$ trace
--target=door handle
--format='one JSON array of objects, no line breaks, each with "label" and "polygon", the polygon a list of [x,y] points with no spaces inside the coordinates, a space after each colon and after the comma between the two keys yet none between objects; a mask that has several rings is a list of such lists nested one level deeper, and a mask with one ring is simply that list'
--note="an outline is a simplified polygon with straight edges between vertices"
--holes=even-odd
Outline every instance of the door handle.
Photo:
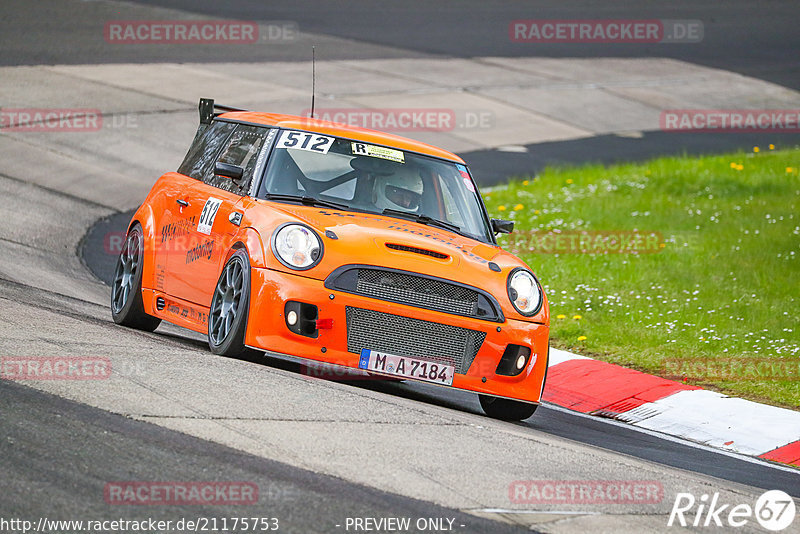
[{"label": "door handle", "polygon": [[185,200],[181,199],[176,199],[176,202],[183,207],[187,207],[189,206],[189,202]]}]

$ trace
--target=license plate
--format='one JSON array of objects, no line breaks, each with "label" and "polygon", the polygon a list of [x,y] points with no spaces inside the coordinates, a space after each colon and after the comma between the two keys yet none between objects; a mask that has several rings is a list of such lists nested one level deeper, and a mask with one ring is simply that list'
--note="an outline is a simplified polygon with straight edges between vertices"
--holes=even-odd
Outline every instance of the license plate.
[{"label": "license plate", "polygon": [[436,363],[403,356],[399,356],[367,349],[363,349],[359,361],[359,368],[375,372],[447,385],[452,385],[455,371],[454,366]]}]

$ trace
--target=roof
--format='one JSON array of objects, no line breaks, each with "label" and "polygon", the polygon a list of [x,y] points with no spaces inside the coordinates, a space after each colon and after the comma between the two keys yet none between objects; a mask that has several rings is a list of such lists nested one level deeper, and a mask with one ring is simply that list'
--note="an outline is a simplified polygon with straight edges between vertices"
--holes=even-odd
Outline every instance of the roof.
[{"label": "roof", "polygon": [[316,119],[282,114],[254,112],[228,112],[221,114],[220,118],[291,129],[295,129],[361,141],[368,143],[382,145],[427,155],[460,163],[464,163],[462,158],[446,150],[424,143],[403,137],[355,126]]}]

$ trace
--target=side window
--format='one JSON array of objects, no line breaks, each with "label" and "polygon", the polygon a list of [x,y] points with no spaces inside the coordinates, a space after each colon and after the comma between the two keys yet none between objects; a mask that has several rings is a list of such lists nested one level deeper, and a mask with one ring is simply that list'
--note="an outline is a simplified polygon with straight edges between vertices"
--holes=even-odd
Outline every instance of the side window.
[{"label": "side window", "polygon": [[446,221],[450,222],[459,226],[464,226],[463,218],[460,212],[459,203],[451,187],[451,183],[441,177],[440,181],[445,210],[446,211],[445,216]]},{"label": "side window", "polygon": [[202,181],[209,172],[213,172],[213,166],[220,148],[227,140],[236,125],[231,123],[215,121],[203,130],[198,130],[193,143],[178,170],[180,173]]},{"label": "side window", "polygon": [[451,168],[438,175],[439,182],[441,186],[442,196],[445,211],[443,215],[447,221],[458,226],[466,233],[484,240],[486,235],[486,231],[482,224],[484,216],[479,205],[475,200],[477,194],[474,189],[466,187],[461,176],[455,173],[456,168]]},{"label": "side window", "polygon": [[214,175],[213,165],[204,177],[204,182],[215,187],[240,195],[248,194],[260,151],[263,146],[269,132],[268,128],[240,124],[226,142],[217,160],[219,162],[242,167],[244,171],[241,180],[234,180],[228,177]]}]

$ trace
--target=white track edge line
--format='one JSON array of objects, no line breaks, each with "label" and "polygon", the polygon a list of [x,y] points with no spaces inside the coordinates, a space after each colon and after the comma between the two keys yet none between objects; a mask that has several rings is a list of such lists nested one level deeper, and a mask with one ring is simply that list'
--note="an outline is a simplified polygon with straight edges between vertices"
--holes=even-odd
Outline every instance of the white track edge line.
[{"label": "white track edge line", "polygon": [[591,415],[571,410],[549,402],[543,402],[542,405],[547,408],[578,416],[637,431],[651,436],[681,444],[709,452],[720,454],[754,464],[796,474],[800,474],[800,469],[771,462],[765,459],[724,450],[685,439],[677,436],[640,427],[611,419]]}]

